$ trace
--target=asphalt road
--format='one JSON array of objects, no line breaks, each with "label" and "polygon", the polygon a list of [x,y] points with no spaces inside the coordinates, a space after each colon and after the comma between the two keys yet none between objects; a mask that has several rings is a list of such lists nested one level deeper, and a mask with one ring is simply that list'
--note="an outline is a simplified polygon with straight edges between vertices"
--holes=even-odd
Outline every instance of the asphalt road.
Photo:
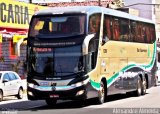
[{"label": "asphalt road", "polygon": [[160,85],[156,86],[158,87],[153,87],[147,90],[147,94],[143,96],[137,97],[132,96],[130,95],[120,94],[116,95],[108,96],[108,100],[104,104],[100,105],[96,103],[96,99],[90,99],[88,100],[84,103],[73,101],[59,101],[57,105],[54,107],[50,107],[46,105],[45,101],[41,100],[37,101],[30,101],[25,97],[24,99],[20,100],[18,100],[14,97],[5,98],[5,100],[4,101],[0,103],[0,108],[2,113],[5,114],[26,114],[30,113],[47,114],[53,113],[51,114],[160,114]]}]

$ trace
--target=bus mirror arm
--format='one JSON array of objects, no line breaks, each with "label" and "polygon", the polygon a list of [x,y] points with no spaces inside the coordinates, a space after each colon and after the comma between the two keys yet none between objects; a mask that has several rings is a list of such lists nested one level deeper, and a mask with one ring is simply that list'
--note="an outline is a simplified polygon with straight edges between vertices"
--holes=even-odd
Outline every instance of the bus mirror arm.
[{"label": "bus mirror arm", "polygon": [[83,49],[83,55],[89,54],[88,53],[88,48],[90,40],[95,37],[95,34],[89,34],[91,35],[87,35],[84,40],[83,42],[82,49],[83,47],[82,51]]}]

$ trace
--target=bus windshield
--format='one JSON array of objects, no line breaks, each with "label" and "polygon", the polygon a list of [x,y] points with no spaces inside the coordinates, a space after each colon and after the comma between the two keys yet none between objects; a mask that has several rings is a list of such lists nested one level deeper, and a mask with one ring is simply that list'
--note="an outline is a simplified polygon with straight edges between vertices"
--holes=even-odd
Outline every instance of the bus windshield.
[{"label": "bus windshield", "polygon": [[32,19],[30,28],[29,33],[29,37],[37,37],[41,38],[54,37],[58,38],[61,37],[66,37],[71,36],[80,35],[84,34],[85,22],[85,15],[76,15],[72,16],[45,16],[33,17]]},{"label": "bus windshield", "polygon": [[83,70],[83,63],[82,59],[81,46],[79,45],[75,46],[59,48],[40,48],[34,47],[30,49],[29,60],[30,72],[33,72],[44,75],[45,76],[65,76],[80,72]]}]

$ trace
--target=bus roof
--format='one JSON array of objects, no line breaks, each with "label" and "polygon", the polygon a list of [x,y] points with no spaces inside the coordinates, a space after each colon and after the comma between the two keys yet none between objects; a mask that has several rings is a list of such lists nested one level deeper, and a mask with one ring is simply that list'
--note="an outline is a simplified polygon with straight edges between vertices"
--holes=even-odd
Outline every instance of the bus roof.
[{"label": "bus roof", "polygon": [[118,17],[129,19],[137,21],[141,21],[143,22],[150,23],[154,24],[155,23],[151,20],[143,18],[136,16],[120,11],[116,10],[103,7],[95,6],[71,6],[67,7],[53,7],[47,8],[36,13],[35,15],[47,15],[62,14],[78,13],[86,13],[90,14],[95,13],[99,13],[104,12],[104,14],[105,14]]}]

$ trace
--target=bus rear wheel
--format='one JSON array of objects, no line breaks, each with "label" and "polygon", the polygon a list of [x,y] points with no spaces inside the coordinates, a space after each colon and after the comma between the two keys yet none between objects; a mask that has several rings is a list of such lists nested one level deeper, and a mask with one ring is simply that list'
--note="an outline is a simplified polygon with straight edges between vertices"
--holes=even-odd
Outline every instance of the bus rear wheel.
[{"label": "bus rear wheel", "polygon": [[146,93],[147,85],[146,78],[144,78],[142,85],[142,95],[145,95]]},{"label": "bus rear wheel", "polygon": [[140,77],[138,77],[137,82],[137,88],[135,92],[135,96],[140,96],[142,93],[142,81]]},{"label": "bus rear wheel", "polygon": [[100,89],[98,91],[98,104],[103,104],[105,102],[106,96],[106,91],[105,87],[104,82],[101,81],[100,85]]},{"label": "bus rear wheel", "polygon": [[55,107],[55,106],[57,102],[57,100],[53,99],[46,99],[46,102],[48,106]]}]

